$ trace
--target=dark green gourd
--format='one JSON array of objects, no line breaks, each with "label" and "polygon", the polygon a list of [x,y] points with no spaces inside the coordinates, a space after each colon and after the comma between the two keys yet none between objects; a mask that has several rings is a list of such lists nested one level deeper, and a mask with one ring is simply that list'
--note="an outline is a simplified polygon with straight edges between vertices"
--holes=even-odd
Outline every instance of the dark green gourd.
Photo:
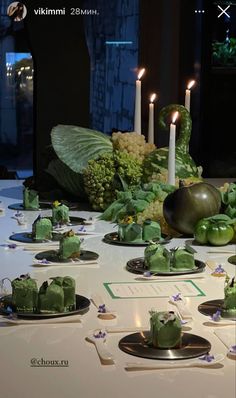
[{"label": "dark green gourd", "polygon": [[[169,115],[177,111],[179,112],[181,125],[180,126],[180,131],[178,139],[176,141],[176,177],[184,179],[190,177],[199,177],[201,173],[201,167],[197,167],[189,152],[189,143],[191,135],[192,126],[192,122],[190,114],[184,106],[176,104],[173,104],[162,108],[159,117],[159,124],[162,129],[169,130],[169,126],[166,122]],[[144,161],[144,180],[145,182],[158,180],[157,174],[166,174],[168,169],[168,147],[162,147],[164,148],[159,148],[147,155]]]}]

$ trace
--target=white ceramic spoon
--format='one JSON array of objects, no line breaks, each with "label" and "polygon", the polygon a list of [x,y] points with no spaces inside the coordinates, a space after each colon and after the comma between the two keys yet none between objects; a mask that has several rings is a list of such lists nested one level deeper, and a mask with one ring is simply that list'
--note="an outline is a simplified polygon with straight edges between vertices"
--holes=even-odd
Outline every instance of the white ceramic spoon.
[{"label": "white ceramic spoon", "polygon": [[175,300],[173,296],[172,295],[169,299],[169,302],[173,304],[177,307],[179,313],[183,319],[192,319],[193,317],[193,316],[190,310],[187,308],[185,299],[184,298],[181,294],[180,297],[180,298]]},{"label": "white ceramic spoon", "polygon": [[107,349],[104,343],[105,343],[107,334],[103,331],[102,330],[98,330],[96,331],[90,331],[87,336],[87,339],[94,344],[97,350],[97,352],[100,358],[104,361],[113,361],[113,356]]},{"label": "white ceramic spoon", "polygon": [[166,363],[160,362],[161,363],[154,362],[153,364],[149,364],[138,362],[132,362],[126,363],[125,368],[127,370],[144,370],[165,369],[181,368],[196,367],[210,367],[218,363],[223,361],[225,357],[223,354],[217,354],[213,357],[215,358],[209,362],[206,361],[199,358],[194,359],[189,361],[185,363],[181,360],[177,362],[164,362]]}]

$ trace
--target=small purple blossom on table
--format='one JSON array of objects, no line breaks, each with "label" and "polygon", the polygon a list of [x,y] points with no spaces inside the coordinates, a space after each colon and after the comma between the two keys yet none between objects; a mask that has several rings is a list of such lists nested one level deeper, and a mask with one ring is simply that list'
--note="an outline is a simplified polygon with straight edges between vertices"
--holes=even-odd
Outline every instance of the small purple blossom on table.
[{"label": "small purple blossom on table", "polygon": [[10,249],[14,249],[18,246],[14,243],[10,244],[9,244],[6,246]]},{"label": "small purple blossom on table", "polygon": [[106,332],[101,330],[96,333],[94,333],[94,337],[99,339],[100,338],[104,339],[106,336]]},{"label": "small purple blossom on table", "polygon": [[212,273],[212,275],[225,275],[226,271],[224,269],[221,264],[219,264]]},{"label": "small purple blossom on table", "polygon": [[199,357],[199,359],[205,361],[209,363],[211,362],[216,358],[212,355],[207,354],[201,357]]},{"label": "small purple blossom on table", "polygon": [[40,261],[38,262],[41,264],[50,264],[50,260],[49,262],[48,260],[44,258],[45,259],[43,259]]},{"label": "small purple blossom on table", "polygon": [[220,321],[221,317],[221,312],[222,311],[218,310],[211,316],[211,319],[215,322],[216,322]]},{"label": "small purple blossom on table", "polygon": [[236,345],[234,345],[230,347],[229,352],[234,355],[236,355]]},{"label": "small purple blossom on table", "polygon": [[80,232],[86,232],[86,230],[84,226],[82,226],[77,230]]},{"label": "small purple blossom on table", "polygon": [[19,217],[24,217],[24,215],[25,214],[21,213],[18,209],[14,216],[18,218]]},{"label": "small purple blossom on table", "polygon": [[144,277],[151,277],[152,275],[150,271],[145,271],[143,274]]},{"label": "small purple blossom on table", "polygon": [[182,300],[181,295],[181,293],[177,293],[177,294],[172,296],[173,301],[176,301],[174,302]]},{"label": "small purple blossom on table", "polygon": [[182,326],[183,325],[184,325],[188,323],[188,321],[186,320],[181,319],[180,321]]},{"label": "small purple blossom on table", "polygon": [[99,304],[98,311],[100,313],[106,313],[107,312],[105,304],[101,304],[100,306]]}]

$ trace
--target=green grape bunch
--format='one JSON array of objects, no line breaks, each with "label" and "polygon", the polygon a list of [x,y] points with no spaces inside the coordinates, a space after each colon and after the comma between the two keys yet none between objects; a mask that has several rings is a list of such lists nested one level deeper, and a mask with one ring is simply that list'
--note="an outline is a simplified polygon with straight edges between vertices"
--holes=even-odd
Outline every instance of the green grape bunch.
[{"label": "green grape bunch", "polygon": [[137,188],[141,181],[142,173],[142,161],[125,152],[115,151],[112,153],[104,153],[97,158],[89,161],[87,166],[83,171],[83,179],[86,193],[87,193],[89,201],[95,211],[103,211],[116,199],[118,191],[127,190],[132,190]]}]

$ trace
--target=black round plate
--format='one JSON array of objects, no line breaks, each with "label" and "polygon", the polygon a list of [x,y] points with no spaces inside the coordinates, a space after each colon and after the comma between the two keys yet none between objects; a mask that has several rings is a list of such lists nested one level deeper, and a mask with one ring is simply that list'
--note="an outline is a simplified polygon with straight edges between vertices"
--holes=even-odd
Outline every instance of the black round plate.
[{"label": "black round plate", "polygon": [[[206,315],[210,317],[214,314],[219,310],[220,311],[222,310],[223,300],[224,299],[219,299],[215,300],[211,300],[203,303],[198,306],[198,311],[204,315]],[[221,317],[225,319],[229,319],[233,321],[236,321],[236,312],[234,317],[233,318],[232,314],[226,312],[222,312],[221,315]]]},{"label": "black round plate", "polygon": [[26,209],[23,207],[23,203],[15,203],[8,206],[8,208],[13,210],[28,211],[34,211],[47,210],[52,208],[52,204],[51,206],[47,201],[46,203],[42,202],[39,202],[39,208],[37,209]]},{"label": "black round plate", "polygon": [[156,348],[152,346],[147,344],[148,339],[150,332],[145,330],[144,332],[131,334],[121,339],[119,343],[119,348],[123,351],[131,355],[139,357],[151,359],[172,360],[177,360],[194,358],[209,353],[211,349],[211,345],[209,341],[199,336],[193,334],[187,333],[183,333],[182,338],[182,343],[180,348],[166,349]]},{"label": "black round plate", "polygon": [[234,256],[230,256],[227,261],[232,264],[235,265],[236,265],[236,255],[232,255]]},{"label": "black round plate", "polygon": [[[35,258],[38,260],[42,260],[46,259],[48,261],[58,263],[64,263],[73,262],[69,259],[63,260],[59,258],[58,253],[58,251],[54,250],[50,250],[48,251],[44,251],[36,254]],[[97,253],[90,251],[85,250],[81,250],[80,252],[80,256],[78,260],[88,261],[92,260],[96,260],[99,256]]]},{"label": "black round plate", "polygon": [[[12,305],[12,297],[11,295],[7,295],[0,298],[0,314],[9,316],[10,314],[17,315],[18,318],[29,319],[40,319],[55,318],[68,316],[73,315],[82,314],[86,313],[89,309],[90,304],[90,300],[89,299],[85,297],[80,295],[76,295],[76,309],[73,311],[62,313],[45,314],[35,313],[28,313],[14,312],[14,308]],[[8,307],[12,308],[13,312],[7,311],[7,307]]]},{"label": "black round plate", "polygon": [[[163,276],[170,276],[181,275],[199,273],[204,271],[205,267],[205,263],[199,260],[195,260],[195,268],[190,270],[171,271],[169,272],[151,272],[151,274]],[[148,269],[145,264],[144,258],[143,257],[139,257],[139,258],[132,259],[128,261],[126,265],[126,269],[130,272],[136,274],[142,274],[146,271],[148,271]]]},{"label": "black round plate", "polygon": [[28,243],[32,244],[43,243],[49,243],[53,241],[58,241],[61,239],[62,235],[62,234],[54,232],[52,234],[52,240],[37,240],[37,241],[32,239],[32,233],[27,232],[21,233],[16,233],[10,236],[9,239],[15,241],[24,243],[28,244]]},{"label": "black round plate", "polygon": [[[149,242],[145,241],[139,243],[137,242],[131,242],[121,241],[120,242],[119,237],[117,232],[111,232],[113,233],[109,233],[104,236],[103,240],[105,243],[118,245],[125,246],[146,246],[150,243]],[[155,243],[165,244],[169,243],[172,238],[170,236],[164,235],[163,236],[160,240],[154,240]]]}]

